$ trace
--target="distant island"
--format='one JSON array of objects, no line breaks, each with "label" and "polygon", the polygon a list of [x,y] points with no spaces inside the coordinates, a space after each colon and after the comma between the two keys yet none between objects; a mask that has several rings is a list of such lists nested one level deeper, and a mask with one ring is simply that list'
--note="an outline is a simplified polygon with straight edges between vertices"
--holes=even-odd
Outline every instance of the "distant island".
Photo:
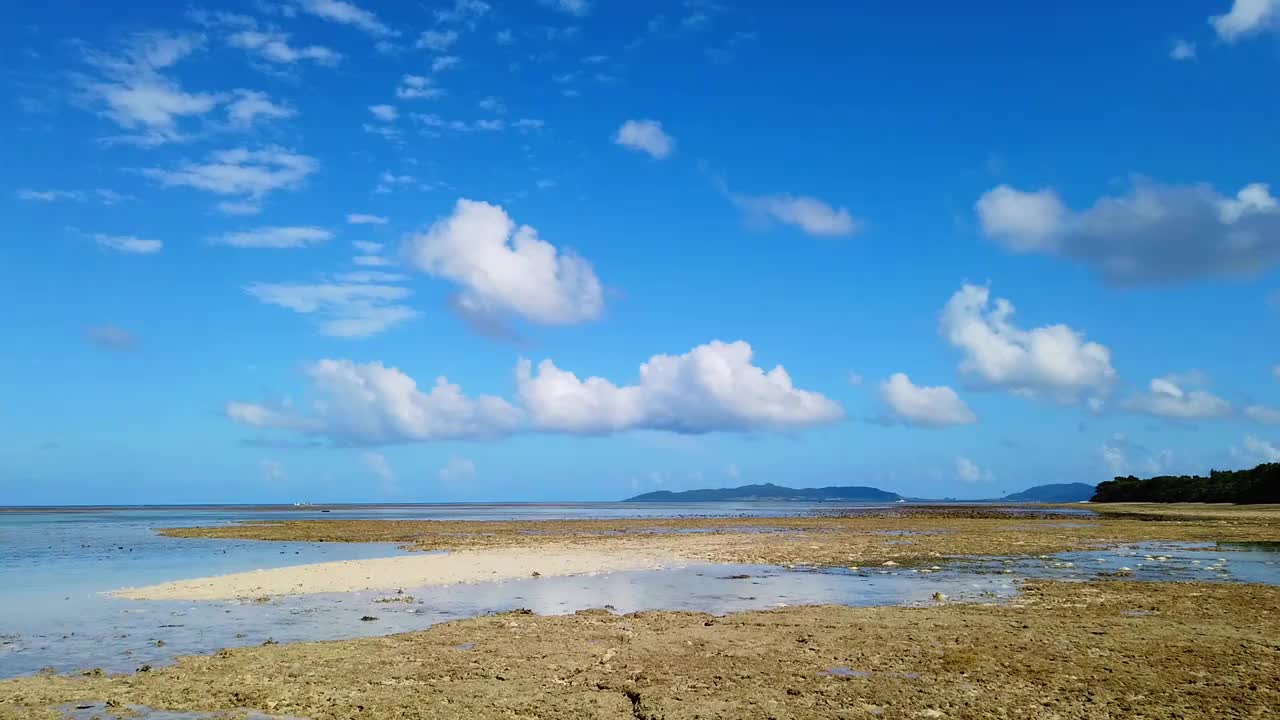
[{"label": "distant island", "polygon": [[1120,477],[1099,484],[1092,502],[1149,502],[1162,503],[1185,502],[1251,504],[1280,503],[1280,463],[1265,463],[1250,469],[1234,471],[1210,471],[1209,476],[1160,476],[1144,479],[1133,476]]},{"label": "distant island", "polygon": [[897,494],[871,487],[851,486],[841,486],[818,488],[792,488],[771,484],[754,484],[734,488],[702,489],[679,492],[665,491],[649,492],[629,498],[624,502],[717,502],[740,501],[871,502],[895,502],[902,498]]},{"label": "distant island", "polygon": [[1085,483],[1062,483],[1035,486],[1026,490],[1004,496],[1000,501],[1017,502],[1067,503],[1088,501],[1095,496],[1096,486]]}]

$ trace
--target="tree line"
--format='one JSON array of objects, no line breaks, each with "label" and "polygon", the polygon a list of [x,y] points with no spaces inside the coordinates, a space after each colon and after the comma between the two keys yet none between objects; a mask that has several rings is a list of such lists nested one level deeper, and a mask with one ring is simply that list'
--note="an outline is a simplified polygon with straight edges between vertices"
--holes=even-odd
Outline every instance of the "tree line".
[{"label": "tree line", "polygon": [[1280,503],[1280,463],[1263,463],[1251,469],[1231,471],[1211,470],[1208,476],[1158,476],[1142,480],[1132,475],[1099,483],[1091,502],[1190,502],[1247,504]]}]

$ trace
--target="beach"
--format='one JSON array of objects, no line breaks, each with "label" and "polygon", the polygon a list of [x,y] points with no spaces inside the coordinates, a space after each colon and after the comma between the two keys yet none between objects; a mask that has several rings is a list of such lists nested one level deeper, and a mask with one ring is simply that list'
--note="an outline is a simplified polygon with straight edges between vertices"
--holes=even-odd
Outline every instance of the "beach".
[{"label": "beach", "polygon": [[[279,642],[256,634],[238,646],[113,675],[92,669],[0,680],[0,719],[62,718],[62,709],[80,706],[93,713],[250,711],[287,718],[635,718],[672,720],[757,718],[1270,717],[1280,708],[1280,511],[1264,507],[915,507],[816,512],[805,516],[466,520],[289,518],[160,529],[161,540],[180,543],[250,543],[247,547],[400,547],[391,557],[358,557],[204,576],[193,566],[185,578],[114,592],[128,607],[205,608],[211,611],[307,613],[309,596],[348,606],[350,635],[323,642]],[[473,611],[432,621],[425,629],[379,634],[387,622],[487,588],[510,588],[511,597],[537,601],[543,587],[561,599],[526,610]],[[622,599],[587,606],[596,595],[575,588],[614,578],[636,579]],[[883,600],[859,599],[859,588],[916,588]],[[811,582],[840,585],[843,594],[796,591]],[[678,578],[656,594],[661,578]]]}]

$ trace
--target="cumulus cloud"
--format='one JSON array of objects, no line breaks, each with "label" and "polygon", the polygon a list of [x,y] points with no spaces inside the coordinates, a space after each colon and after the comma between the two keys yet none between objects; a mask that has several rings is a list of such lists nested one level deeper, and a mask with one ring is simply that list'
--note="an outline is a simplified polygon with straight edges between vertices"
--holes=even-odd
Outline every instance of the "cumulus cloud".
[{"label": "cumulus cloud", "polygon": [[437,471],[437,476],[441,481],[450,482],[469,480],[476,476],[476,466],[471,460],[461,457],[452,457],[443,468]]},{"label": "cumulus cloud", "polygon": [[437,73],[447,69],[455,67],[460,64],[461,60],[458,56],[449,55],[435,58],[432,62],[431,67],[432,72]]},{"label": "cumulus cloud", "polygon": [[457,23],[472,25],[491,10],[491,6],[483,0],[455,0],[453,7],[446,9],[438,9],[434,11],[437,22],[444,24]]},{"label": "cumulus cloud", "polygon": [[1256,422],[1266,424],[1280,424],[1280,408],[1276,408],[1262,405],[1251,405],[1244,408],[1243,413],[1249,419]]},{"label": "cumulus cloud", "polygon": [[368,108],[375,118],[384,122],[394,122],[398,117],[398,112],[394,106],[383,104],[373,105]]},{"label": "cumulus cloud", "polygon": [[1280,462],[1280,446],[1273,442],[1261,439],[1254,436],[1246,436],[1241,445],[1232,448],[1232,456],[1242,463],[1250,466],[1263,463],[1275,463]]},{"label": "cumulus cloud", "polygon": [[242,248],[270,248],[275,249],[304,247],[326,241],[333,237],[333,233],[322,228],[309,226],[268,226],[244,231],[229,233],[216,238],[212,242],[216,244]]},{"label": "cumulus cloud", "polygon": [[599,317],[604,306],[602,285],[588,261],[569,251],[563,251],[538,237],[537,231],[526,225],[518,227],[501,207],[483,202],[459,199],[452,214],[436,222],[425,231],[409,237],[403,250],[409,265],[425,273],[452,281],[460,287],[458,302],[471,313],[493,316],[505,313],[514,313],[534,322],[553,325],[578,323]]},{"label": "cumulus cloud", "polygon": [[101,247],[116,252],[127,254],[151,254],[160,252],[163,247],[163,242],[159,240],[141,238],[134,236],[120,236],[96,233],[88,235]]},{"label": "cumulus cloud", "polygon": [[1231,44],[1243,37],[1276,27],[1280,16],[1280,0],[1233,0],[1232,6],[1226,14],[1209,17],[1209,22],[1213,27],[1219,38]]},{"label": "cumulus cloud", "polygon": [[319,327],[321,333],[332,337],[359,338],[372,336],[419,316],[417,311],[399,302],[410,296],[412,291],[401,286],[355,282],[336,282],[319,284],[279,283],[255,283],[244,288],[247,293],[264,303],[286,308],[298,313],[318,316],[321,321]]},{"label": "cumulus cloud", "polygon": [[137,338],[133,333],[113,325],[97,325],[86,328],[85,333],[87,339],[93,344],[106,349],[121,351],[133,349],[137,344]]},{"label": "cumulus cloud", "polygon": [[1170,49],[1170,58],[1182,61],[1195,60],[1197,57],[1197,48],[1195,43],[1187,41],[1183,39],[1176,39]]},{"label": "cumulus cloud", "polygon": [[645,153],[656,159],[662,159],[667,157],[673,152],[675,143],[674,139],[664,131],[660,122],[652,120],[628,120],[619,129],[615,135],[614,140],[615,144],[634,150]]},{"label": "cumulus cloud", "polygon": [[459,38],[459,33],[454,30],[428,30],[421,33],[417,41],[417,48],[436,52],[444,52],[454,45]]},{"label": "cumulus cloud", "polygon": [[984,194],[975,206],[984,234],[1014,251],[1062,256],[1086,265],[1112,283],[1129,285],[1179,281],[1207,277],[1249,275],[1280,262],[1280,205],[1265,183],[1248,184],[1233,196],[1223,196],[1207,185],[1171,186],[1138,179],[1128,194],[1101,198],[1085,211],[1074,211],[1066,207],[1054,190],[1021,191],[1002,184]]},{"label": "cumulus cloud", "polygon": [[386,37],[399,34],[381,22],[374,13],[343,0],[295,0],[296,7],[306,13],[328,21],[352,26],[376,37]]},{"label": "cumulus cloud", "polygon": [[219,93],[189,93],[162,72],[203,47],[204,39],[201,35],[151,32],[130,35],[118,55],[86,49],[86,59],[96,76],[79,78],[78,83],[86,99],[97,106],[101,114],[129,133],[109,140],[149,146],[186,140],[188,136],[180,126],[181,120],[199,118],[215,109],[226,97]]},{"label": "cumulus cloud", "polygon": [[433,85],[433,80],[429,77],[407,74],[401,78],[401,84],[396,88],[396,97],[403,99],[430,99],[438,97],[444,94],[444,90]]},{"label": "cumulus cloud", "polygon": [[958,456],[955,461],[955,471],[958,478],[964,482],[969,483],[990,482],[993,478],[993,474],[988,470],[982,468],[969,458],[962,456]]},{"label": "cumulus cloud", "polygon": [[59,190],[55,189],[43,190],[21,189],[14,193],[18,199],[25,201],[49,203],[64,201],[73,201],[80,202],[95,201],[107,206],[114,205],[126,200],[132,200],[134,197],[104,188],[97,188],[92,190]]},{"label": "cumulus cloud", "polygon": [[880,394],[888,413],[888,420],[923,427],[941,427],[977,423],[977,417],[952,388],[946,386],[928,387],[915,385],[906,373],[895,373],[880,384]]},{"label": "cumulus cloud", "polygon": [[346,223],[358,225],[365,224],[384,225],[388,223],[388,219],[382,216],[360,213],[350,213],[346,215]]},{"label": "cumulus cloud", "polygon": [[1171,472],[1175,462],[1175,455],[1171,450],[1153,451],[1133,442],[1125,434],[1115,433],[1100,447],[1100,457],[1103,464],[1113,476],[1123,476],[1135,473],[1143,475],[1156,475]]},{"label": "cumulus cloud", "polygon": [[338,65],[342,57],[339,53],[323,46],[314,45],[299,47],[290,45],[290,36],[282,32],[270,30],[247,29],[233,33],[227,37],[227,43],[233,47],[245,50],[262,60],[273,63],[290,65],[305,61],[326,66]]},{"label": "cumulus cloud", "polygon": [[1231,414],[1232,408],[1228,402],[1204,390],[1188,387],[1198,384],[1198,373],[1187,376],[1165,376],[1152,379],[1146,392],[1134,395],[1125,401],[1124,406],[1131,410],[1159,417],[1184,420],[1220,418]]},{"label": "cumulus cloud", "polygon": [[591,6],[590,0],[542,0],[542,4],[559,11],[571,15],[580,17],[586,15],[590,12]]},{"label": "cumulus cloud", "polygon": [[517,394],[538,429],[584,434],[600,434],[641,429],[664,430],[685,433],[795,428],[833,422],[844,418],[842,407],[819,393],[797,389],[781,364],[767,372],[752,364],[753,349],[744,341],[729,343],[713,341],[680,356],[656,355],[641,365],[637,384],[620,386],[598,376],[581,379],[572,372],[559,369],[551,360],[543,360],[535,369],[524,359],[517,367]]},{"label": "cumulus cloud", "polygon": [[286,480],[288,476],[287,470],[284,464],[278,461],[269,459],[262,459],[258,465],[260,474],[263,480],[270,482],[280,482]]},{"label": "cumulus cloud", "polygon": [[397,478],[396,473],[385,456],[380,453],[369,451],[361,454],[361,459],[363,463],[382,483],[385,490],[394,490]]},{"label": "cumulus cloud", "polygon": [[233,128],[250,129],[260,120],[273,120],[286,119],[296,115],[296,109],[286,104],[279,104],[272,101],[265,93],[240,89],[235,91],[235,99],[229,102],[226,107],[228,120]]},{"label": "cumulus cloud", "polygon": [[318,162],[312,157],[294,153],[278,147],[269,147],[258,151],[241,148],[213,152],[204,163],[183,163],[175,169],[148,168],[141,170],[142,174],[158,182],[165,187],[187,187],[219,195],[239,195],[257,201],[273,191],[300,188],[306,178],[317,170]]},{"label": "cumulus cloud", "polygon": [[522,412],[501,398],[484,395],[474,398],[466,396],[460,387],[440,376],[428,392],[419,389],[414,379],[397,369],[375,362],[360,364],[347,360],[325,359],[307,368],[314,396],[310,412],[238,402],[229,403],[226,409],[228,417],[237,422],[257,427],[281,428],[325,437],[340,445],[368,445],[487,438],[505,435],[517,428],[522,419]]},{"label": "cumulus cloud", "polygon": [[1013,324],[1015,308],[1008,300],[1001,298],[991,302],[989,288],[965,283],[950,299],[942,312],[939,328],[944,339],[963,353],[960,370],[968,379],[981,386],[1010,390],[1029,395],[1045,395],[1062,402],[1074,402],[1086,396],[1099,397],[1107,393],[1118,375],[1110,362],[1111,350],[1100,344],[1085,340],[1083,333],[1061,324],[1024,329]]},{"label": "cumulus cloud", "polygon": [[735,195],[733,199],[748,215],[753,221],[764,224],[778,222],[796,227],[812,236],[849,236],[857,232],[860,226],[845,207],[835,208],[817,198],[781,194],[761,196]]}]

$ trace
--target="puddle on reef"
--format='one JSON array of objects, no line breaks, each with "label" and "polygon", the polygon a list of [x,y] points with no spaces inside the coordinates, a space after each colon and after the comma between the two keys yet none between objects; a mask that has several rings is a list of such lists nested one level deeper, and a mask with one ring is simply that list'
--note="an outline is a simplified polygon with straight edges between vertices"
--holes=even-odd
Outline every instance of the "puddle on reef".
[{"label": "puddle on reef", "polygon": [[30,674],[46,667],[66,674],[97,668],[114,673],[170,663],[179,655],[212,653],[224,647],[374,636],[421,629],[440,622],[521,608],[540,614],[564,614],[587,608],[604,608],[621,613],[650,609],[702,611],[717,614],[803,604],[888,605],[931,605],[938,602],[996,602],[1015,594],[1021,581],[1029,578],[1235,581],[1280,584],[1280,544],[1149,543],[1109,549],[1033,557],[938,559],[937,565],[907,568],[894,565],[852,568],[783,567],[759,565],[693,565],[666,569],[564,577],[543,577],[440,587],[404,588],[398,591],[317,594],[253,602],[134,601],[99,595],[91,608],[81,601],[78,612],[51,621],[47,613],[40,614],[41,622],[16,626],[0,625],[0,677]]},{"label": "puddle on reef", "polygon": [[108,706],[104,703],[78,703],[64,706],[60,709],[66,720],[104,720],[125,717],[135,720],[306,720],[292,716],[269,715],[247,710],[208,712],[182,712],[159,710],[139,705]]}]

